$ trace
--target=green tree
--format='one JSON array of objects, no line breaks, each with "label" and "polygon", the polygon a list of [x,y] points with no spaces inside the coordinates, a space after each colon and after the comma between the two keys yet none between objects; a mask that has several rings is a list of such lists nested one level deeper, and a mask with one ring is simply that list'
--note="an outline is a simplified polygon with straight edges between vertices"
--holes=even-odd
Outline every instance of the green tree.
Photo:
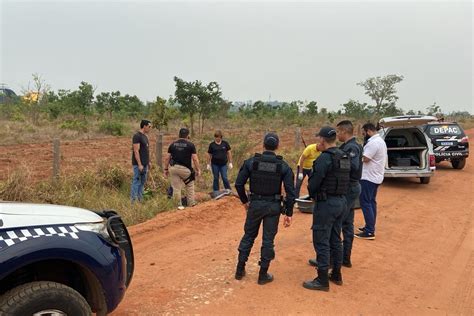
[{"label": "green tree", "polygon": [[37,73],[32,74],[33,80],[33,84],[29,83],[26,91],[24,91],[24,96],[23,103],[27,108],[27,110],[31,116],[32,123],[35,125],[39,125],[39,120],[40,110],[45,107],[48,101],[47,97],[44,97],[50,92],[50,86],[46,82],[42,76]]},{"label": "green tree", "polygon": [[61,101],[63,104],[64,108],[68,113],[76,115],[83,115],[84,117],[92,112],[92,108],[94,97],[94,89],[90,83],[82,82],[77,90],[70,92],[67,90],[60,90],[59,93]]},{"label": "green tree", "polygon": [[203,134],[204,128],[204,124],[205,120],[209,118],[213,113],[217,112],[219,104],[222,100],[222,92],[217,82],[210,82],[207,86],[203,86],[199,81],[196,88],[198,95],[198,109],[197,109],[200,125],[200,133]]},{"label": "green tree", "polygon": [[365,117],[369,116],[369,110],[367,104],[368,103],[361,103],[358,101],[350,99],[349,101],[342,105],[344,112],[345,115],[354,118],[365,118]]},{"label": "green tree", "polygon": [[318,114],[318,109],[317,102],[315,101],[310,101],[306,106],[306,114],[313,116]]},{"label": "green tree", "polygon": [[169,109],[167,105],[167,100],[158,96],[157,95],[156,101],[150,104],[150,117],[152,121],[153,126],[159,130],[161,131],[163,127],[167,127],[168,126],[169,116]]},{"label": "green tree", "polygon": [[118,91],[114,91],[116,92],[103,92],[96,96],[96,100],[95,104],[97,112],[102,115],[102,114],[107,113],[110,120],[112,118],[112,114],[115,112],[119,112],[120,110],[120,104],[119,100],[120,96],[120,92]]},{"label": "green tree", "polygon": [[135,95],[132,96],[128,94],[125,94],[125,95],[119,98],[119,105],[120,109],[130,117],[135,118],[139,117],[143,112],[144,110],[144,103]]},{"label": "green tree", "polygon": [[175,76],[174,79],[176,88],[175,92],[175,96],[176,100],[180,105],[180,111],[183,113],[188,115],[190,120],[190,124],[191,134],[194,135],[194,120],[195,116],[198,112],[199,100],[200,88],[201,84],[199,81],[191,82],[187,82]]},{"label": "green tree", "polygon": [[386,111],[388,107],[392,106],[392,109],[398,99],[397,92],[394,86],[405,78],[403,76],[395,75],[388,75],[383,77],[372,77],[362,82],[357,83],[357,85],[362,86],[366,90],[365,94],[369,96],[376,103],[374,109],[376,115],[379,115]]}]

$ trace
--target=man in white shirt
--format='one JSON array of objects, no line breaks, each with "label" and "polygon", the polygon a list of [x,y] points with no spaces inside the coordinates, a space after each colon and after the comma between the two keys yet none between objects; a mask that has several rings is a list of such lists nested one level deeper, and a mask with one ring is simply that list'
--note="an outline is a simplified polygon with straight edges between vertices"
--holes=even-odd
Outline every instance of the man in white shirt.
[{"label": "man in white shirt", "polygon": [[378,186],[383,182],[385,166],[387,159],[387,149],[385,141],[378,134],[375,126],[371,123],[367,123],[363,125],[362,130],[363,135],[366,141],[363,151],[363,161],[362,174],[360,182],[361,186],[360,203],[363,212],[365,223],[365,227],[359,228],[359,233],[355,234],[356,238],[372,240],[375,239],[375,227],[377,212],[377,207],[376,198]]}]

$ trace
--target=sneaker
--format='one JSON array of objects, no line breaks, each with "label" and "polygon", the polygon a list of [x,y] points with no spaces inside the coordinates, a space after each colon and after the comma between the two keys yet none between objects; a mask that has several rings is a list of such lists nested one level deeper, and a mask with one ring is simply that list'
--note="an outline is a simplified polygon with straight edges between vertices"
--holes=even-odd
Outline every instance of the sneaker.
[{"label": "sneaker", "polygon": [[354,237],[361,239],[372,240],[376,239],[375,238],[375,235],[370,233],[368,233],[364,231],[364,232],[359,233],[354,235]]},{"label": "sneaker", "polygon": [[179,207],[178,205],[178,210],[184,210],[185,207],[181,205]]},{"label": "sneaker", "polygon": [[360,227],[356,229],[360,232],[364,232],[365,231],[365,227]]},{"label": "sneaker", "polygon": [[217,200],[229,194],[227,192],[226,190],[221,190],[223,191],[216,191],[214,198],[216,200]]}]

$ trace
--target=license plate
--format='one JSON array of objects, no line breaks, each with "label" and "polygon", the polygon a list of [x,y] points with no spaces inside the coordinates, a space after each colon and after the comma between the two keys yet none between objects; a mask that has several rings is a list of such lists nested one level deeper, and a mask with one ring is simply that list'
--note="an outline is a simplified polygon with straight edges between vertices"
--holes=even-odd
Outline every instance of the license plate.
[{"label": "license plate", "polygon": [[453,146],[454,144],[454,142],[440,142],[441,146]]}]

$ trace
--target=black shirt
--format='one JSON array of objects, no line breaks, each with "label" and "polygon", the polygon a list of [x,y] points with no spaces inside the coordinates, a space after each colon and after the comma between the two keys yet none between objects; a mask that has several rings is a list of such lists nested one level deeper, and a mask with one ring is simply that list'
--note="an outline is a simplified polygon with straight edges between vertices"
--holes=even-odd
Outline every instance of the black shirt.
[{"label": "black shirt", "polygon": [[179,139],[174,142],[169,146],[168,151],[171,155],[172,165],[176,164],[184,166],[190,169],[192,168],[191,157],[192,159],[192,154],[196,154],[196,149],[194,144],[189,141],[185,139]]},{"label": "black shirt", "polygon": [[[141,164],[144,166],[148,166],[149,162],[149,142],[148,137],[144,134],[140,132],[138,132],[133,136],[132,140],[132,144],[140,144],[139,153]],[[138,165],[138,163],[136,159],[133,150],[133,146],[132,149],[132,165]]]},{"label": "black shirt", "polygon": [[231,148],[228,142],[224,140],[222,140],[220,144],[218,144],[214,141],[210,143],[208,150],[208,153],[212,156],[211,161],[212,164],[218,165],[223,166],[221,165],[226,165],[228,161],[227,156],[227,152],[232,149]]},{"label": "black shirt", "polygon": [[350,177],[351,183],[357,183],[361,179],[362,169],[362,161],[363,149],[361,145],[357,143],[355,137],[353,137],[342,144],[339,148],[348,154],[350,158],[351,164],[351,168]]},{"label": "black shirt", "polygon": [[[286,194],[287,205],[286,216],[293,216],[293,209],[295,201],[294,175],[292,170],[285,161],[282,161],[282,180]],[[253,167],[254,156],[244,162],[239,172],[235,183],[235,187],[242,203],[248,203],[248,197],[245,191],[245,185],[247,181],[250,177]],[[264,151],[261,155],[271,155],[275,156],[275,153],[270,151]]]}]

